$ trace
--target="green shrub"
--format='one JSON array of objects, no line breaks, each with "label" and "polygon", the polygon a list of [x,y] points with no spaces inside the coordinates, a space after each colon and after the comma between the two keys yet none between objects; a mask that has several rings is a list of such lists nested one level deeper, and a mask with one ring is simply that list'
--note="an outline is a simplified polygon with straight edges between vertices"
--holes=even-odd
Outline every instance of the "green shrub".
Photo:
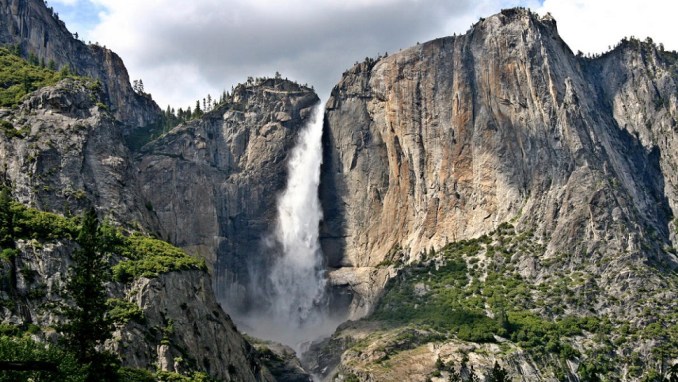
[{"label": "green shrub", "polygon": [[31,323],[26,326],[26,333],[31,334],[36,334],[40,332],[41,330],[42,329],[38,326],[34,324]]},{"label": "green shrub", "polygon": [[57,372],[39,371],[5,371],[0,374],[0,382],[9,381],[25,381],[29,380],[42,381],[53,381],[76,382],[85,381],[87,373],[86,367],[77,363],[74,356],[53,345],[48,345],[36,342],[29,338],[19,337],[9,337],[4,335],[0,335],[0,359],[7,361],[33,361],[50,362],[56,364],[57,368]]},{"label": "green shrub", "polygon": [[18,326],[10,324],[0,323],[0,336],[18,336],[21,332],[20,328]]},{"label": "green shrub", "polygon": [[116,281],[127,282],[140,277],[155,277],[160,274],[173,271],[195,269],[205,270],[206,268],[204,261],[190,256],[180,249],[166,242],[146,236],[135,234],[125,239],[124,243],[119,247],[123,256],[128,259],[120,262],[113,267],[113,276]]},{"label": "green shrub", "polygon": [[143,369],[129,368],[127,367],[123,367],[118,370],[118,376],[120,381],[131,382],[155,382],[156,379],[153,373],[147,370]]},{"label": "green shrub", "polygon": [[[494,342],[494,334],[503,334],[503,329],[499,322],[486,316],[481,307],[471,305],[463,292],[463,288],[468,282],[466,262],[460,257],[459,252],[474,254],[481,248],[476,241],[465,241],[454,247],[449,246],[443,249],[443,253],[446,258],[445,263],[413,266],[407,269],[399,276],[389,281],[384,295],[370,318],[397,324],[417,323],[425,325],[441,332],[455,333],[460,339],[476,342]],[[430,291],[423,295],[416,291],[418,283],[425,285]]]},{"label": "green shrub", "polygon": [[17,256],[19,252],[19,251],[15,249],[10,248],[6,248],[1,250],[0,253],[0,259],[5,260],[3,261],[11,262],[13,258]]},{"label": "green shrub", "polygon": [[142,323],[145,319],[143,312],[136,304],[122,299],[109,299],[107,303],[109,307],[108,315],[114,322],[118,323],[125,324],[131,321]]},{"label": "green shrub", "polygon": [[168,382],[206,382],[211,380],[205,373],[201,372],[194,372],[191,376],[187,376],[174,372],[162,371],[158,371],[156,374],[157,381]]},{"label": "green shrub", "polygon": [[[119,254],[125,259],[112,267],[113,276],[116,281],[127,282],[140,277],[154,277],[160,274],[180,270],[197,269],[206,270],[204,261],[190,256],[180,249],[166,242],[139,234],[134,234],[125,238],[118,229],[109,225],[103,224],[99,227],[105,251]],[[75,218],[67,218],[57,214],[29,208],[17,202],[11,202],[10,209],[13,216],[13,239],[61,240],[74,240],[79,231],[79,220]],[[12,249],[5,249],[0,254],[3,259],[11,260],[12,256],[16,255],[16,251]]]},{"label": "green shrub", "polygon": [[61,240],[66,239],[71,240],[77,235],[78,229],[78,225],[76,220],[72,218],[67,218],[54,213],[40,211],[35,209],[26,207],[18,202],[11,203],[11,211],[14,217],[14,237],[18,239],[26,239]]},{"label": "green shrub", "polygon": [[0,120],[0,131],[8,138],[22,138],[27,135],[29,131],[29,127],[24,127],[18,130],[14,128],[13,124],[5,120]]},{"label": "green shrub", "polygon": [[[19,104],[27,94],[43,87],[53,85],[66,77],[77,78],[66,71],[57,71],[31,63],[21,57],[17,53],[5,48],[0,48],[0,106],[5,107],[11,107]],[[3,125],[3,130],[8,131],[6,130]]]}]

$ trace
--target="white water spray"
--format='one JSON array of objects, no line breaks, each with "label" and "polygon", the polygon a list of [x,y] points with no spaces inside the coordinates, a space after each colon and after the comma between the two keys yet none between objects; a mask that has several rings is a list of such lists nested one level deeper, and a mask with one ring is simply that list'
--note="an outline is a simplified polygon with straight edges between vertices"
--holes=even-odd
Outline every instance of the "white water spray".
[{"label": "white water spray", "polygon": [[288,165],[288,180],[286,188],[278,200],[278,213],[275,237],[282,249],[281,255],[276,258],[269,277],[273,288],[273,313],[289,321],[290,325],[296,325],[300,327],[316,324],[317,314],[322,307],[325,291],[325,280],[323,272],[323,261],[319,243],[319,223],[322,217],[322,212],[318,195],[322,157],[321,141],[323,122],[323,108],[317,105],[308,124],[300,134],[297,145],[292,152]]},{"label": "white water spray", "polygon": [[278,198],[277,219],[274,231],[264,241],[264,246],[273,258],[267,275],[262,275],[262,264],[250,264],[253,285],[250,285],[252,309],[241,316],[235,311],[235,317],[244,330],[256,337],[283,343],[301,351],[305,344],[331,333],[342,320],[330,318],[328,314],[323,258],[319,241],[319,224],[322,217],[322,212],[318,194],[322,156],[323,107],[318,104],[299,136],[288,162],[288,176],[286,188]]}]

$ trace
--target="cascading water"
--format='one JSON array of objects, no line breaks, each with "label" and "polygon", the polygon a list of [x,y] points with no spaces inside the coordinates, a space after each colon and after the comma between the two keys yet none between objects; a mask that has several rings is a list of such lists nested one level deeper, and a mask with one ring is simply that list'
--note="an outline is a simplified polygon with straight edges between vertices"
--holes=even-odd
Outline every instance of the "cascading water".
[{"label": "cascading water", "polygon": [[319,241],[319,223],[323,215],[318,195],[322,157],[322,146],[323,108],[319,104],[314,110],[306,125],[299,134],[297,143],[292,151],[288,164],[288,175],[286,188],[278,199],[275,230],[264,241],[264,251],[268,252],[267,258],[272,258],[266,274],[262,274],[262,264],[250,264],[250,272],[254,285],[250,285],[251,310],[242,315],[236,313],[234,317],[243,327],[245,331],[254,336],[287,344],[299,351],[303,344],[332,332],[340,321],[329,319],[327,311],[326,284],[322,254]]},{"label": "cascading water", "polygon": [[276,258],[269,277],[273,288],[273,312],[289,320],[290,324],[302,326],[312,324],[324,302],[325,282],[318,232],[322,213],[318,193],[322,155],[321,141],[323,120],[323,107],[317,106],[314,110],[310,122],[301,133],[288,165],[288,176],[287,187],[279,198],[277,222],[275,237],[282,249],[282,255]]},{"label": "cascading water", "polygon": [[318,326],[322,324],[324,313],[325,282],[322,255],[319,244],[318,229],[322,213],[317,193],[320,180],[320,167],[322,159],[322,148],[321,143],[323,119],[323,107],[316,106],[308,124],[300,134],[288,164],[288,178],[286,188],[278,200],[277,221],[275,232],[275,238],[281,249],[281,254],[276,258],[269,275],[271,290],[271,314],[287,324],[288,336],[295,335],[293,341],[297,342],[310,339],[309,335]]}]

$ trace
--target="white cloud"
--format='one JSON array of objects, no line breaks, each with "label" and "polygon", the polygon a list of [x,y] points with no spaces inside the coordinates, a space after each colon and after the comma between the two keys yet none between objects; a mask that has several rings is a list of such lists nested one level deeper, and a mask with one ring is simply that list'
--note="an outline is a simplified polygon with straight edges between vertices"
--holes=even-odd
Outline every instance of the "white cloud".
[{"label": "white cloud", "polygon": [[58,4],[60,4],[68,6],[73,6],[77,4],[79,0],[51,0],[50,2]]},{"label": "white cloud", "polygon": [[605,0],[545,0],[542,6],[540,0],[331,0],[318,1],[298,0],[281,1],[266,0],[88,0],[102,10],[97,26],[84,35],[113,49],[124,59],[132,79],[140,78],[161,106],[185,107],[209,93],[216,95],[251,76],[271,76],[277,71],[292,79],[315,86],[321,97],[327,97],[332,86],[340,79],[341,73],[355,62],[387,51],[391,52],[438,37],[462,33],[481,16],[488,16],[508,7],[528,5],[542,14],[550,11],[557,20],[561,34],[573,50],[599,52],[616,43],[625,35],[635,35],[641,38],[650,35],[669,49],[676,49],[675,38],[670,30],[672,9],[660,0],[645,0],[640,7],[637,2]]},{"label": "white cloud", "polygon": [[88,38],[107,45],[123,57],[132,78],[142,78],[146,88],[163,107],[168,103],[176,107],[191,105],[209,93],[215,95],[250,76],[271,76],[277,71],[292,79],[315,86],[321,97],[327,97],[332,86],[339,80],[341,73],[355,62],[388,51],[392,52],[434,38],[463,32],[480,16],[496,12],[505,4],[489,0],[478,1],[470,0],[328,0],[324,1],[220,0],[90,0],[106,10],[100,17],[101,22],[88,34]]},{"label": "white cloud", "polygon": [[634,36],[643,40],[649,36],[657,43],[663,43],[666,49],[673,50],[678,50],[678,34],[676,34],[675,20],[678,9],[678,3],[671,0],[586,0],[545,0],[543,6],[536,9],[539,13],[551,12],[557,21],[560,35],[566,41],[573,51],[581,50],[586,53],[600,53],[608,50],[608,46],[615,46],[623,37]]}]

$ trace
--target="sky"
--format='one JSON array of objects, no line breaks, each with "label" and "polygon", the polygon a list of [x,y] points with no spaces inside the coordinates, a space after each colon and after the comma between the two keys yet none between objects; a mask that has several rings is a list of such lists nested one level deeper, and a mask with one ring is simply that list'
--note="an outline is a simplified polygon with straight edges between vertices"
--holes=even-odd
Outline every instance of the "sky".
[{"label": "sky", "polygon": [[208,94],[215,96],[250,77],[274,76],[277,71],[284,77],[313,87],[322,99],[326,99],[344,71],[365,58],[393,52],[434,38],[464,33],[477,20],[513,6],[528,7],[541,15],[550,12],[556,19],[561,36],[574,52],[602,53],[626,36],[633,36],[643,39],[649,36],[669,50],[678,50],[678,34],[673,26],[678,5],[672,0],[353,0],[48,0],[72,33],[77,32],[82,40],[107,46],[122,57],[132,80],[142,79],[146,89],[163,109],[168,105],[177,108],[193,105]]}]

